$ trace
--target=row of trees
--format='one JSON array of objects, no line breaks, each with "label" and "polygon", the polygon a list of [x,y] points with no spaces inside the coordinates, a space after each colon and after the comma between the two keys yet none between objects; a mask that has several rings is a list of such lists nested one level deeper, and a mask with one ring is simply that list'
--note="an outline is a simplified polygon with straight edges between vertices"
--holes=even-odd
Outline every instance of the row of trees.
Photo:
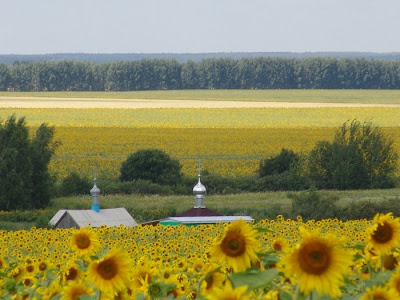
[{"label": "row of trees", "polygon": [[103,64],[94,64],[86,62],[67,61],[53,62],[49,61],[37,62],[15,63],[12,67],[0,63],[0,91],[112,91],[198,89],[400,89],[400,61],[369,60],[363,59],[310,58],[300,59],[276,58],[245,58],[236,60],[228,58],[215,58],[205,59],[199,62],[191,61],[180,63],[175,60],[159,59],[146,59],[135,61],[116,62]]}]

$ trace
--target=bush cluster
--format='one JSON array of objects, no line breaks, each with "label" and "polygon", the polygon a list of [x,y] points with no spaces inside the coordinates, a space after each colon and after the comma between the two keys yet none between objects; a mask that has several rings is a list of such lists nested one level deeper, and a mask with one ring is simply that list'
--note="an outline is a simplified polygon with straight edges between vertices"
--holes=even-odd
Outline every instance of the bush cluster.
[{"label": "bush cluster", "polygon": [[387,213],[392,212],[395,216],[400,216],[400,201],[399,197],[378,202],[369,200],[353,201],[348,204],[339,205],[339,197],[331,195],[324,191],[318,191],[314,189],[309,190],[296,193],[291,192],[286,195],[292,200],[292,212],[287,215],[291,218],[295,218],[298,216],[302,216],[303,220],[306,221],[311,219],[320,220],[330,218],[336,218],[343,221],[361,219],[371,219],[378,213]]}]

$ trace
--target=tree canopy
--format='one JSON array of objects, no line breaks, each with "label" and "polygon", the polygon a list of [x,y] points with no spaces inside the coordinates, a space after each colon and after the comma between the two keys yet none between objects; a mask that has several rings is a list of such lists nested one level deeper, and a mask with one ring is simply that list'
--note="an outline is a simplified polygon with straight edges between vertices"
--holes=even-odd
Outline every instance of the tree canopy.
[{"label": "tree canopy", "polygon": [[29,131],[24,118],[16,119],[15,114],[5,121],[0,123],[0,210],[6,210],[43,208],[47,206],[50,200],[52,187],[53,182],[48,171],[48,165],[57,143],[53,142],[54,128],[43,124],[37,129],[36,133],[32,139],[29,138]]},{"label": "tree canopy", "polygon": [[178,160],[173,159],[163,151],[158,149],[142,149],[128,156],[127,160],[123,162],[120,171],[121,171],[120,180],[122,181],[145,180],[164,185],[176,185],[181,179],[181,167]]},{"label": "tree canopy", "polygon": [[325,141],[318,142],[309,155],[309,164],[310,176],[319,188],[328,189],[355,189],[386,188],[394,186],[392,180],[397,168],[397,163],[398,155],[394,148],[393,140],[383,134],[382,130],[370,122],[366,122],[362,123],[357,120],[352,120],[344,123],[337,131],[332,143]]},{"label": "tree canopy", "polygon": [[97,64],[79,61],[61,61],[17,62],[10,66],[0,63],[0,91],[126,91],[149,90],[206,89],[400,89],[400,61],[370,60],[361,58],[351,59],[323,58],[319,57],[303,58],[252,57],[236,59],[230,58],[209,58],[196,62],[192,61],[180,62],[173,59],[145,59],[130,61],[111,62],[102,64]]}]

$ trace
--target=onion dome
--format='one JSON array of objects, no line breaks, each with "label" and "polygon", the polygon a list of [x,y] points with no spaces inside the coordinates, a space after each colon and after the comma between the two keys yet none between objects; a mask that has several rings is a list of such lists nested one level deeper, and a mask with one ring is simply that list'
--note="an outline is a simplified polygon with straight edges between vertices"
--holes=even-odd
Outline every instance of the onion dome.
[{"label": "onion dome", "polygon": [[198,178],[198,182],[193,188],[193,193],[195,197],[195,208],[205,208],[204,201],[206,190],[205,186],[201,183],[201,176],[199,173]]}]

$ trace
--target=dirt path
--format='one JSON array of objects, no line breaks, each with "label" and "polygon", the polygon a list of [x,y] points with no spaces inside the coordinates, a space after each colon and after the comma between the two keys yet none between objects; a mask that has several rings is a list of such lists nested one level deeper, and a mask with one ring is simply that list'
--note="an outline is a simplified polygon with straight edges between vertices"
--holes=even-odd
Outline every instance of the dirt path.
[{"label": "dirt path", "polygon": [[294,102],[270,102],[236,101],[220,101],[198,100],[170,100],[148,99],[104,99],[82,98],[55,98],[33,97],[0,97],[0,108],[121,108],[128,109],[151,108],[302,108],[325,107],[387,107],[400,108],[400,104],[374,104],[352,103],[316,103]]}]

